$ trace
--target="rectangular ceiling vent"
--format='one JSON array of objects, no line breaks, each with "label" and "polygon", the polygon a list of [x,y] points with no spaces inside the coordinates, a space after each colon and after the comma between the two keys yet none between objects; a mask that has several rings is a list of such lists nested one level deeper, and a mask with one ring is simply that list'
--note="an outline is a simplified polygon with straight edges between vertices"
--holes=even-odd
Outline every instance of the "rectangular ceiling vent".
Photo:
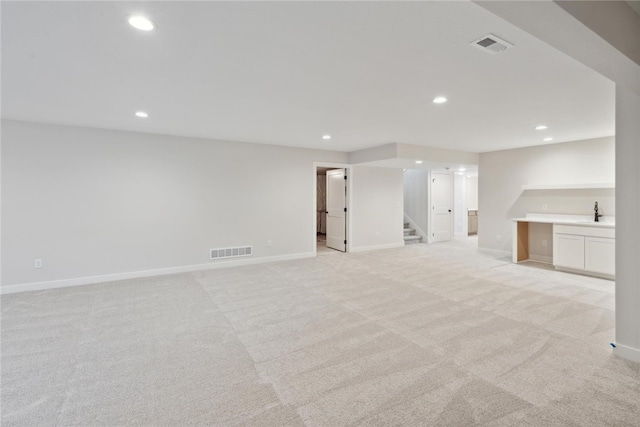
[{"label": "rectangular ceiling vent", "polygon": [[514,45],[492,34],[489,34],[470,43],[472,45],[488,53],[493,54],[500,53],[513,46]]},{"label": "rectangular ceiling vent", "polygon": [[222,259],[239,257],[252,256],[252,246],[242,246],[244,247],[223,248],[210,250],[210,259]]}]

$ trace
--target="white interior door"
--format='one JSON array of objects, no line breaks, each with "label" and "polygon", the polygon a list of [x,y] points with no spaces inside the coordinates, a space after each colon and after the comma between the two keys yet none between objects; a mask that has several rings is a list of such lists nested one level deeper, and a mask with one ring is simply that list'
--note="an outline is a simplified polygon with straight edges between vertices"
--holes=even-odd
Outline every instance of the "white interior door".
[{"label": "white interior door", "polygon": [[345,169],[327,170],[326,181],[326,246],[343,252],[347,251],[346,250],[346,170]]},{"label": "white interior door", "polygon": [[451,173],[442,173],[432,172],[431,189],[431,200],[432,204],[431,208],[432,218],[432,242],[451,241],[452,233],[452,208],[453,202],[452,181],[452,177]]}]

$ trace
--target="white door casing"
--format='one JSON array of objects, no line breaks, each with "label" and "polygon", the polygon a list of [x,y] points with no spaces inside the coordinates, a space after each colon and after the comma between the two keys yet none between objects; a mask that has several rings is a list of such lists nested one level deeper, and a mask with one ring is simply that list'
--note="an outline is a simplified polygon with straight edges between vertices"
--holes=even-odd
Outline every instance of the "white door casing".
[{"label": "white door casing", "polygon": [[347,251],[346,250],[346,169],[336,169],[327,171],[326,180],[326,195],[327,199],[326,208],[326,246],[343,252]]},{"label": "white door casing", "polygon": [[452,176],[450,172],[445,173],[433,172],[431,176],[431,235],[431,242],[449,241],[452,237],[452,213],[453,203]]}]

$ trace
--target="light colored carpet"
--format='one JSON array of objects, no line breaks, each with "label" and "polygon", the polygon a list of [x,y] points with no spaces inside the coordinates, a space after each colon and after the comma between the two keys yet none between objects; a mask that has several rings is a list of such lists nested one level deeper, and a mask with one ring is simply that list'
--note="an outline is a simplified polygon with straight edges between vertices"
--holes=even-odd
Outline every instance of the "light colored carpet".
[{"label": "light colored carpet", "polygon": [[6,296],[2,297],[2,425],[105,425],[146,424],[291,425],[570,426],[640,425],[640,366],[613,356],[607,343],[613,339],[614,282],[510,264],[507,260],[475,252],[473,239],[440,244],[419,244],[397,249],[316,258]]}]

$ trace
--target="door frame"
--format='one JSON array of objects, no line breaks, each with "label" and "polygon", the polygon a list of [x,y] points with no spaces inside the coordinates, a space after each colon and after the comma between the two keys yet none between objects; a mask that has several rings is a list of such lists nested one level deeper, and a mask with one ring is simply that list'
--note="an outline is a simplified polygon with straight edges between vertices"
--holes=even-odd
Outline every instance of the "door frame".
[{"label": "door frame", "polygon": [[351,244],[352,227],[351,214],[351,204],[353,188],[352,181],[352,165],[342,163],[320,162],[313,162],[312,173],[313,171],[313,195],[314,195],[311,208],[313,227],[312,233],[313,239],[313,244],[312,253],[314,257],[317,256],[317,175],[317,170],[319,167],[323,167],[335,169],[346,169],[347,181],[347,189],[346,200],[347,214],[345,219],[346,229],[346,238],[347,242],[345,250],[346,253],[350,252]]}]

